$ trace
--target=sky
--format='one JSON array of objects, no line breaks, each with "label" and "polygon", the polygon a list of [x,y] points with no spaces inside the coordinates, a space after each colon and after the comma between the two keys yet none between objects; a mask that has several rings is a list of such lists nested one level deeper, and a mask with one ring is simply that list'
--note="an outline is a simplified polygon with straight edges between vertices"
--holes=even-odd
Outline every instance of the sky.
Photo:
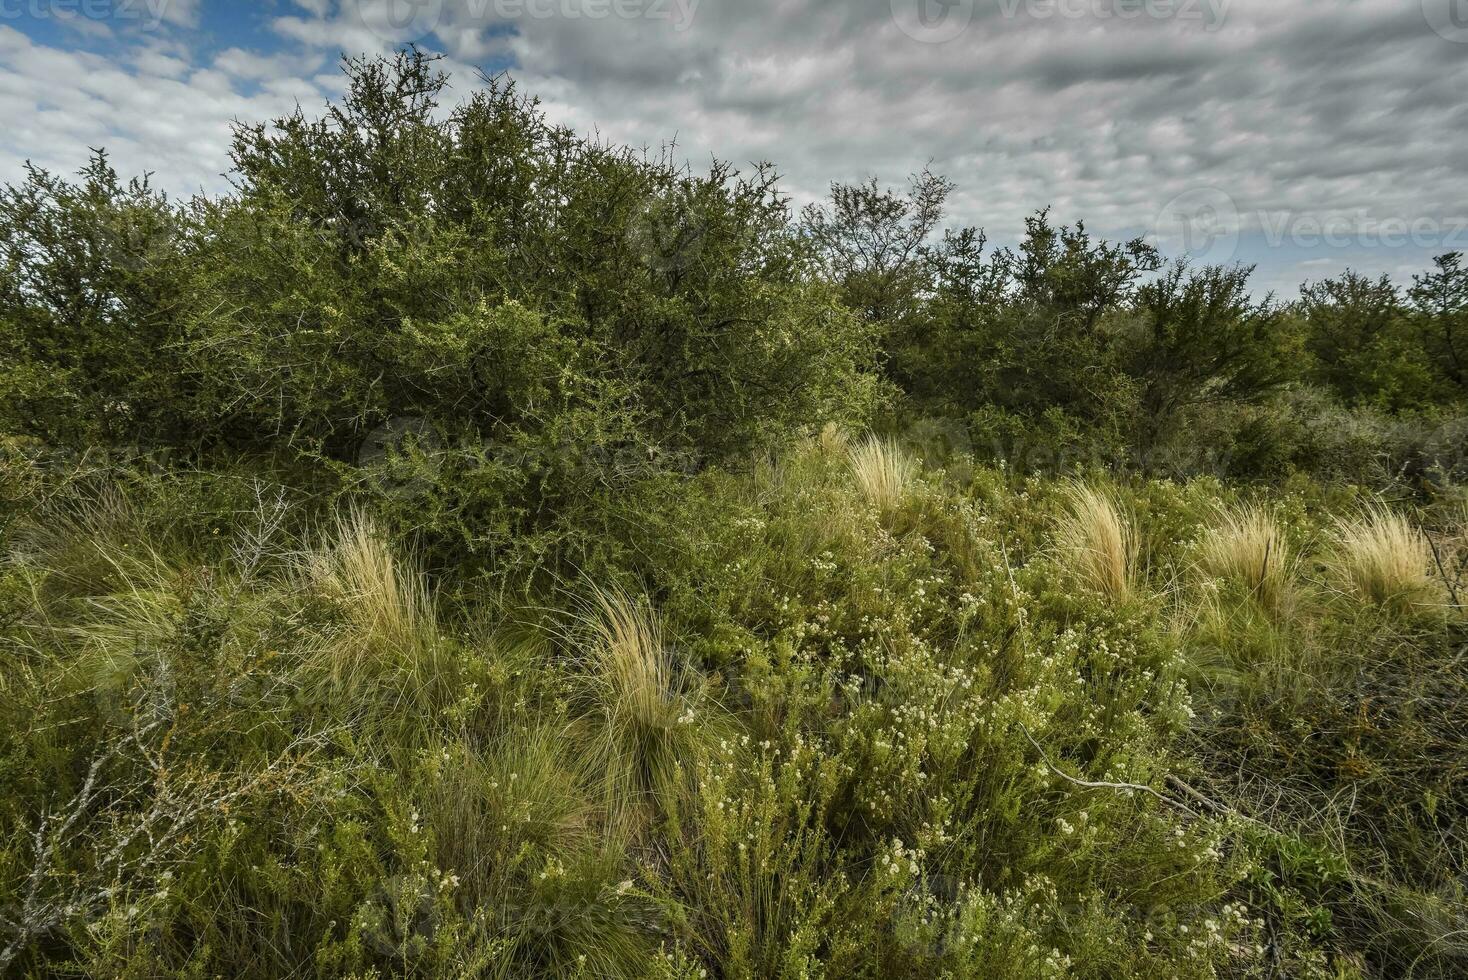
[{"label": "sky", "polygon": [[945,225],[981,225],[997,244],[1016,240],[1026,215],[1042,207],[1110,238],[1148,237],[1168,255],[1256,265],[1255,288],[1292,299],[1301,283],[1353,269],[1406,283],[1443,251],[1468,251],[1468,0],[254,0],[0,0],[0,181],[16,181],[28,160],[51,171],[75,172],[93,147],[106,147],[123,175],[152,172],[154,184],[176,195],[226,192],[230,124],[318,108],[341,91],[340,56],[388,52],[409,41],[442,54],[459,95],[476,83],[476,69],[507,72],[558,121],[627,145],[659,147],[671,141],[698,168],[714,156],[738,164],[773,161],[796,205],[821,198],[832,183],[875,177],[895,187],[926,166],[957,183]]}]

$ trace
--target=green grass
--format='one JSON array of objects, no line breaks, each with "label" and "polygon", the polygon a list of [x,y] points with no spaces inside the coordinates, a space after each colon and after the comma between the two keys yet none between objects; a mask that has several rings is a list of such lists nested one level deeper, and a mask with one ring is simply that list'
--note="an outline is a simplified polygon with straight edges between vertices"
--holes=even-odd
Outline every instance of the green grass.
[{"label": "green grass", "polygon": [[651,480],[608,519],[620,541],[536,603],[488,580],[417,568],[412,541],[390,540],[366,510],[279,503],[261,486],[154,476],[98,491],[60,485],[10,531],[4,570],[0,846],[0,957],[13,975],[696,976],[1451,976],[1464,961],[1461,827],[1468,765],[1463,616],[1432,589],[1406,516],[1314,495],[1241,505],[1217,484],[1058,484],[965,465],[921,476],[897,445],[862,441],[853,457],[833,431],[737,473],[714,468],[676,486]]}]

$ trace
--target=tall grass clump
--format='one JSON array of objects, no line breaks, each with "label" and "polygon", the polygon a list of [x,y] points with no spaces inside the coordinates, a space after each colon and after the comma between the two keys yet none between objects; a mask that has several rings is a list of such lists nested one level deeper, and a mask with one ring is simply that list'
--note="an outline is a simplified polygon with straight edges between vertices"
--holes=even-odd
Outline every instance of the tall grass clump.
[{"label": "tall grass clump", "polygon": [[389,673],[399,677],[394,685],[400,698],[408,698],[426,691],[440,642],[432,597],[422,574],[395,555],[369,515],[355,510],[339,520],[328,542],[305,555],[306,579],[315,592],[337,608],[346,626],[324,644],[325,663],[333,685],[358,692]]},{"label": "tall grass clump", "polygon": [[97,596],[125,587],[126,580],[144,566],[156,564],[159,558],[153,552],[156,536],[147,534],[133,502],[114,486],[82,489],[43,509],[40,518],[21,527],[10,547],[14,557],[46,570],[45,592],[52,596]]},{"label": "tall grass clump", "polygon": [[1337,519],[1328,566],[1347,592],[1381,605],[1408,606],[1428,601],[1434,593],[1431,548],[1426,538],[1407,517],[1380,503],[1372,503],[1356,516]]},{"label": "tall grass clump", "polygon": [[881,511],[887,512],[895,508],[904,498],[918,471],[917,462],[893,440],[873,435],[850,451],[849,460],[858,485],[869,501]]},{"label": "tall grass clump", "polygon": [[1287,606],[1290,594],[1292,559],[1284,532],[1273,513],[1258,504],[1222,510],[1218,524],[1207,533],[1200,546],[1198,565],[1207,576],[1225,580],[1258,602],[1260,606],[1272,612],[1282,612]]},{"label": "tall grass clump", "polygon": [[664,648],[661,626],[646,605],[619,590],[599,590],[595,599],[600,615],[595,628],[599,643],[597,673],[607,687],[610,702],[619,717],[637,725],[660,726],[668,721],[673,704],[670,694],[673,670],[671,659]]},{"label": "tall grass clump", "polygon": [[851,440],[848,430],[835,421],[824,424],[814,439],[821,452],[831,456],[838,456],[849,453]]},{"label": "tall grass clump", "polygon": [[631,780],[634,793],[660,792],[669,788],[681,755],[680,748],[697,715],[692,700],[683,695],[679,673],[666,644],[661,624],[645,599],[635,598],[620,588],[594,588],[590,619],[592,653],[588,660],[589,683],[609,775],[620,774]]},{"label": "tall grass clump", "polygon": [[435,628],[433,611],[427,588],[419,574],[403,566],[391,550],[371,518],[357,510],[338,522],[333,541],[324,550],[311,556],[311,568],[318,585],[340,603],[362,632],[388,645],[401,650],[409,649]]},{"label": "tall grass clump", "polygon": [[1101,489],[1083,485],[1074,485],[1065,493],[1069,511],[1058,523],[1055,534],[1055,545],[1062,559],[1081,580],[1099,593],[1115,601],[1126,601],[1134,593],[1138,546],[1135,531],[1113,495]]}]

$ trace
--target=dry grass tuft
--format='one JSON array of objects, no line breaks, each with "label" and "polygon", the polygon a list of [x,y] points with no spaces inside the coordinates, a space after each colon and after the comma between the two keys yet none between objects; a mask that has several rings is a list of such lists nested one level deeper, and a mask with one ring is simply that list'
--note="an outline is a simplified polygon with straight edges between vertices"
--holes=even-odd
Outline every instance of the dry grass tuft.
[{"label": "dry grass tuft", "polygon": [[893,440],[871,436],[849,453],[850,462],[859,487],[871,503],[884,512],[892,510],[905,498],[908,488],[918,472],[918,463]]},{"label": "dry grass tuft", "polygon": [[438,633],[431,595],[422,575],[396,558],[369,516],[355,510],[339,521],[329,543],[305,555],[306,574],[314,588],[341,607],[351,625],[350,634],[333,644],[332,676],[335,681],[358,681],[371,664],[382,666],[382,658],[416,672],[424,655],[432,653]]},{"label": "dry grass tuft", "polygon": [[1203,539],[1197,563],[1204,573],[1214,578],[1224,579],[1245,591],[1263,607],[1273,612],[1282,612],[1287,606],[1291,591],[1293,563],[1283,531],[1273,513],[1261,506],[1250,505],[1221,512],[1219,523]]},{"label": "dry grass tuft", "polygon": [[154,549],[155,541],[143,528],[143,519],[130,500],[112,486],[108,485],[79,493],[44,511],[41,518],[20,528],[11,543],[14,557],[47,570],[46,592],[52,595],[99,596],[130,588],[129,581],[164,563]]},{"label": "dry grass tuft", "polygon": [[672,692],[673,663],[664,646],[660,625],[645,602],[635,600],[623,591],[595,589],[597,613],[595,621],[596,655],[593,670],[603,690],[603,703],[612,727],[629,727],[635,730],[657,729],[676,723],[679,705]]},{"label": "dry grass tuft", "polygon": [[1067,493],[1071,513],[1060,520],[1056,533],[1056,546],[1073,571],[1092,588],[1115,601],[1125,601],[1133,594],[1137,552],[1137,540],[1130,523],[1111,494],[1099,489],[1075,484]]},{"label": "dry grass tuft", "polygon": [[816,443],[820,451],[830,456],[838,456],[850,452],[850,433],[837,422],[827,422],[821,429],[816,438]]},{"label": "dry grass tuft", "polygon": [[1435,590],[1431,547],[1422,532],[1403,515],[1379,502],[1366,507],[1358,517],[1337,520],[1328,566],[1346,590],[1378,604],[1409,605],[1428,601]]},{"label": "dry grass tuft", "polygon": [[639,823],[647,814],[639,809],[644,801],[672,799],[676,795],[704,721],[694,709],[700,700],[697,692],[685,690],[686,677],[680,673],[665,642],[660,622],[644,597],[635,598],[619,589],[595,589],[590,619],[592,652],[588,665],[589,692],[593,702],[592,720],[599,730],[590,744],[599,748],[598,770],[604,773],[614,797],[632,802]]}]

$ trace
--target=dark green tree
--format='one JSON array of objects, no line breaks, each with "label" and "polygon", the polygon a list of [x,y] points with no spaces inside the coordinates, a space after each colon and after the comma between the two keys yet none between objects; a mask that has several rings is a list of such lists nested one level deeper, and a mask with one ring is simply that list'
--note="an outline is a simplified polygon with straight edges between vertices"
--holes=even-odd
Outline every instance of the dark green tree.
[{"label": "dark green tree", "polygon": [[189,233],[186,216],[144,178],[123,183],[102,151],[96,151],[74,183],[28,164],[25,182],[0,189],[0,427],[53,442],[78,446],[113,444],[153,446],[186,438],[183,414],[194,381],[180,363],[178,318],[186,297],[185,256]]},{"label": "dark green tree", "polygon": [[1269,297],[1257,302],[1250,297],[1248,282],[1254,268],[1239,265],[1192,268],[1178,261],[1138,289],[1130,328],[1122,344],[1123,364],[1140,392],[1141,425],[1136,430],[1140,449],[1148,452],[1176,434],[1176,428],[1191,410],[1233,402],[1252,402],[1298,377],[1298,340],[1286,311]]},{"label": "dark green tree", "polygon": [[1347,403],[1371,403],[1394,409],[1411,407],[1430,397],[1434,386],[1420,343],[1410,332],[1398,289],[1385,275],[1375,281],[1347,269],[1342,275],[1302,286],[1299,307],[1305,323],[1307,351],[1312,355],[1310,379],[1330,389]]},{"label": "dark green tree", "polygon": [[924,171],[911,177],[907,193],[882,188],[874,177],[860,184],[832,184],[828,201],[806,207],[802,213],[803,230],[814,246],[826,276],[841,287],[843,301],[871,321],[895,325],[910,316],[930,285],[925,260],[926,249],[941,219],[945,202],[954,186],[947,178]]},{"label": "dark green tree", "polygon": [[1447,381],[1460,399],[1468,390],[1468,268],[1462,264],[1462,253],[1454,252],[1435,257],[1433,271],[1415,276],[1409,295],[1414,305],[1421,343],[1437,373]]}]

